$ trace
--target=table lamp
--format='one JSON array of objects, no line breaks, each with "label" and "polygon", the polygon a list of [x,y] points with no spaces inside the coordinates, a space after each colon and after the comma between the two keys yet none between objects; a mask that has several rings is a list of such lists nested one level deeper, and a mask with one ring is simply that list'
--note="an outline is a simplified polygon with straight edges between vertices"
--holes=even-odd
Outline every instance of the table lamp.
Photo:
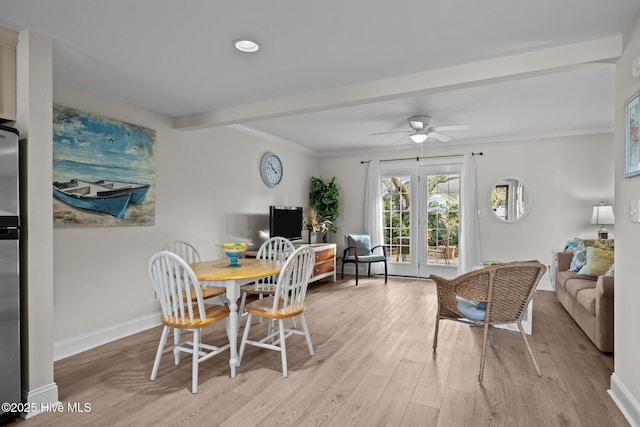
[{"label": "table lamp", "polygon": [[608,239],[608,232],[604,225],[614,225],[614,215],[613,211],[612,206],[605,206],[604,202],[600,202],[600,204],[596,206],[593,206],[593,208],[591,220],[590,224],[597,224],[602,226],[597,236],[601,239]]}]

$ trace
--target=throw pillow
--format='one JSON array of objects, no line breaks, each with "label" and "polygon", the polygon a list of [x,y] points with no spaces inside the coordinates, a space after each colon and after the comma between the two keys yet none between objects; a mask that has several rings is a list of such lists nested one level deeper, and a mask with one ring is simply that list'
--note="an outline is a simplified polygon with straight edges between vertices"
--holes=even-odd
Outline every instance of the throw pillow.
[{"label": "throw pillow", "polygon": [[371,255],[371,244],[369,235],[348,235],[349,247],[356,247],[357,255],[360,256]]},{"label": "throw pillow", "polygon": [[614,251],[614,239],[575,239],[576,243],[570,267],[570,271],[577,272],[586,264],[586,247],[594,247],[605,250]]},{"label": "throw pillow", "polygon": [[605,274],[605,276],[614,276],[614,264],[612,264],[610,268],[609,268]]},{"label": "throw pillow", "polygon": [[579,270],[578,274],[583,275],[596,276],[600,276],[605,274],[614,262],[614,252],[612,251],[602,249],[588,246],[586,252],[586,264]]},{"label": "throw pillow", "polygon": [[590,246],[606,250],[614,251],[614,239],[579,239],[584,242],[586,246]]},{"label": "throw pillow", "polygon": [[564,251],[573,251],[576,247],[577,243],[576,240],[570,240],[569,242],[568,240],[565,246]]}]

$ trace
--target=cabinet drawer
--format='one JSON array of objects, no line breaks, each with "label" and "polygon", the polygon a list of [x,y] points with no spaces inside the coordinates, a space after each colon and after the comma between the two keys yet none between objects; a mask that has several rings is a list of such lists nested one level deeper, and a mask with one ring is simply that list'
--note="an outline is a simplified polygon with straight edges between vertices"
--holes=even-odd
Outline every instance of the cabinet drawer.
[{"label": "cabinet drawer", "polygon": [[332,248],[328,248],[330,249],[327,249],[315,252],[315,258],[316,262],[333,259],[334,257],[334,249]]},{"label": "cabinet drawer", "polygon": [[334,264],[333,260],[325,262],[319,263],[314,266],[313,272],[313,276],[316,276],[325,273],[332,272],[334,269]]}]

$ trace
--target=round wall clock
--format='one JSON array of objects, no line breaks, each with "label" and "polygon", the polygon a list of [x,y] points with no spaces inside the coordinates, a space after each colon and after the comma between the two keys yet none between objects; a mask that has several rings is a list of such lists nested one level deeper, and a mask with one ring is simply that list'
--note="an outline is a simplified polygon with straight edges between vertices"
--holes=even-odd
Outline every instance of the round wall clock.
[{"label": "round wall clock", "polygon": [[278,185],[282,181],[283,175],[283,165],[281,160],[276,154],[271,152],[268,152],[263,155],[261,162],[260,169],[262,179],[267,187],[274,187]]}]

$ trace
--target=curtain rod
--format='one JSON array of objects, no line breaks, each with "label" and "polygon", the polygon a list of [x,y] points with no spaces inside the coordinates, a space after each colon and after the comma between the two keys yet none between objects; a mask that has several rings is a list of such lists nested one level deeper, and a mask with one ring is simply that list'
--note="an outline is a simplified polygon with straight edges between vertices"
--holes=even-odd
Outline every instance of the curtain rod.
[{"label": "curtain rod", "polygon": [[[429,156],[416,156],[415,159],[417,161],[424,159],[447,158],[457,157],[461,157],[464,155],[462,154],[458,155],[451,155]],[[407,160],[413,160],[415,157],[410,157],[406,158],[386,159],[380,160],[380,162],[398,161]],[[470,153],[474,156],[482,156],[483,152],[473,153]],[[371,160],[365,160],[360,162],[361,164],[370,163]]]}]

